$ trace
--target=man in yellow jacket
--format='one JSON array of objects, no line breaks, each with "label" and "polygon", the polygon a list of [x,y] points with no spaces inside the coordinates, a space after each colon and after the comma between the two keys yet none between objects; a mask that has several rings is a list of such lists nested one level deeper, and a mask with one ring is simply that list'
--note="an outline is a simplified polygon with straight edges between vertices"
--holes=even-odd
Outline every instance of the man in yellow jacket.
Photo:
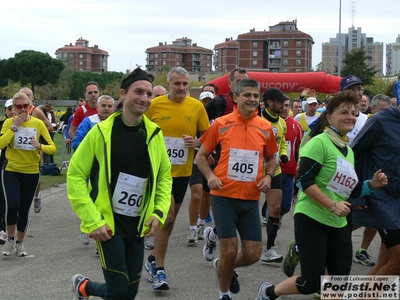
[{"label": "man in yellow jacket", "polygon": [[[170,162],[167,153],[162,132],[158,126],[143,115],[150,105],[153,96],[152,87],[153,76],[137,68],[123,79],[120,91],[122,111],[116,112],[104,121],[99,123],[90,130],[71,159],[67,175],[67,191],[73,210],[81,220],[81,231],[89,234],[96,242],[106,283],[95,282],[80,274],[73,275],[71,279],[74,294],[79,299],[86,299],[90,296],[104,297],[116,299],[134,299],[137,293],[141,274],[144,252],[143,237],[152,235],[158,227],[164,225],[170,206],[170,198],[172,182]],[[90,179],[89,189],[86,183],[86,178]]]}]

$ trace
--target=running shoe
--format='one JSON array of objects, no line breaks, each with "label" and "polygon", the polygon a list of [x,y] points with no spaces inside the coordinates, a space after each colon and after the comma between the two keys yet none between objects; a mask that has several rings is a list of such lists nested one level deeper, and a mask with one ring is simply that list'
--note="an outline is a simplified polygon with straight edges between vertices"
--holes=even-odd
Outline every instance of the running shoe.
[{"label": "running shoe", "polygon": [[154,244],[152,238],[153,237],[144,237],[144,247],[146,250],[150,250],[154,249]]},{"label": "running shoe", "polygon": [[205,223],[212,223],[212,217],[210,211],[209,211],[205,219]]},{"label": "running shoe", "polygon": [[2,230],[0,232],[0,244],[5,244],[8,239],[8,237],[6,233]]},{"label": "running shoe", "polygon": [[144,262],[144,267],[145,269],[148,273],[149,274],[147,280],[152,283],[154,282],[154,278],[156,275],[156,263],[155,261],[149,262],[147,259],[145,263]]},{"label": "running shoe", "polygon": [[204,232],[205,228],[204,224],[202,225],[197,225],[197,234],[198,240],[203,240],[204,238]]},{"label": "running shoe", "polygon": [[189,232],[187,239],[187,243],[197,243],[197,233],[195,229],[191,229]]},{"label": "running shoe", "polygon": [[267,262],[281,263],[283,259],[283,256],[277,253],[275,249],[273,248],[268,249],[270,250],[265,250],[261,258],[262,261]]},{"label": "running shoe", "polygon": [[15,247],[15,241],[10,239],[8,239],[5,244],[2,251],[2,254],[8,256],[10,255],[12,251]]},{"label": "running shoe", "polygon": [[41,198],[42,196],[40,192],[38,196],[39,197],[34,197],[34,211],[35,213],[39,213],[41,211],[42,205]]},{"label": "running shoe", "polygon": [[83,296],[79,290],[81,284],[87,280],[89,280],[88,278],[81,274],[76,274],[71,277],[72,289],[73,293],[75,294],[75,298],[79,300],[86,300],[90,298],[88,298]]},{"label": "running shoe", "polygon": [[89,245],[90,244],[90,240],[89,235],[83,232],[80,233],[80,238],[81,242],[85,245]]},{"label": "running shoe", "polygon": [[152,284],[153,290],[159,291],[162,290],[169,290],[169,288],[168,284],[166,280],[166,274],[164,270],[158,270],[154,278],[153,285]]},{"label": "running shoe", "polygon": [[[239,293],[240,289],[240,285],[238,279],[239,276],[235,269],[232,271],[234,272],[231,280],[230,289],[229,287],[230,292],[235,294]],[[219,259],[220,258],[216,258],[213,263],[215,268],[217,268],[218,263]]]},{"label": "running shoe", "polygon": [[294,240],[289,243],[289,244],[287,248],[287,253],[282,263],[281,267],[284,274],[289,277],[293,276],[296,267],[300,259],[296,250],[296,244]]},{"label": "running shoe", "polygon": [[263,282],[259,287],[258,291],[258,295],[256,299],[257,300],[268,300],[270,299],[266,294],[267,287],[268,288],[272,286],[273,285],[268,282]]},{"label": "running shoe", "polygon": [[375,264],[376,263],[372,260],[372,256],[371,256],[366,252],[368,251],[363,250],[361,251],[357,251],[353,260],[354,262],[359,263],[366,266],[374,266]]},{"label": "running shoe", "polygon": [[205,244],[203,248],[203,254],[204,258],[208,261],[212,261],[214,259],[215,255],[216,245],[216,241],[211,241],[209,237],[209,236],[213,229],[212,227],[208,227],[204,230],[204,234]]},{"label": "running shoe", "polygon": [[15,243],[16,252],[16,256],[21,257],[27,256],[28,254],[24,247],[24,246],[23,242],[19,242]]}]

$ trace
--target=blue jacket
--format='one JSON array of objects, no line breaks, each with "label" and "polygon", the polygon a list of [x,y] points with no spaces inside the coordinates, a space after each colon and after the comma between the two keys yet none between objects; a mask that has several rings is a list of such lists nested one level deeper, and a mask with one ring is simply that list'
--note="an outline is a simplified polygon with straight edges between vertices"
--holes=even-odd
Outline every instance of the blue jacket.
[{"label": "blue jacket", "polygon": [[376,171],[380,169],[388,176],[388,185],[376,190],[371,194],[355,200],[351,200],[352,203],[366,205],[367,208],[353,213],[353,223],[362,226],[384,229],[400,230],[400,124],[400,112],[395,108],[387,108],[369,118],[354,140],[351,146],[355,155],[355,167],[360,181],[371,179]]}]

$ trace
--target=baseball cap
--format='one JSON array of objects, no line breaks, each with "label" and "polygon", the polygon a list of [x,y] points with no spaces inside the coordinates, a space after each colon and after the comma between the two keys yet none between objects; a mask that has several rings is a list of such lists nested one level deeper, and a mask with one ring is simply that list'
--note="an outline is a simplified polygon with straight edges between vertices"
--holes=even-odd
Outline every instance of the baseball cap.
[{"label": "baseball cap", "polygon": [[318,100],[314,97],[309,97],[308,99],[307,97],[306,104],[318,103]]},{"label": "baseball cap", "polygon": [[342,78],[340,82],[340,91],[348,89],[350,86],[354,85],[359,84],[363,85],[363,83],[359,77],[353,75],[349,75],[347,76]]},{"label": "baseball cap", "polygon": [[5,102],[4,107],[8,108],[8,107],[12,106],[13,102],[13,100],[11,99],[9,99]]},{"label": "baseball cap", "polygon": [[283,94],[281,90],[277,88],[270,88],[266,90],[265,90],[263,94],[263,101],[272,100],[282,101],[289,100],[289,97],[284,94]]},{"label": "baseball cap", "polygon": [[202,100],[205,98],[209,98],[213,99],[214,97],[214,96],[211,92],[207,91],[203,92],[202,92],[199,97],[201,101]]}]

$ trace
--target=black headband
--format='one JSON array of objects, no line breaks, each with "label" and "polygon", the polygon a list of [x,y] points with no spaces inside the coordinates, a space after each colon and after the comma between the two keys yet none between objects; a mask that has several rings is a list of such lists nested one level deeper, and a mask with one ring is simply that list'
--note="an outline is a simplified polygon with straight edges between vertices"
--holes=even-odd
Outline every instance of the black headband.
[{"label": "black headband", "polygon": [[150,82],[151,83],[153,82],[153,78],[148,74],[139,68],[137,68],[123,79],[123,80],[120,87],[122,89],[126,89],[134,82],[141,80],[145,80]]}]

